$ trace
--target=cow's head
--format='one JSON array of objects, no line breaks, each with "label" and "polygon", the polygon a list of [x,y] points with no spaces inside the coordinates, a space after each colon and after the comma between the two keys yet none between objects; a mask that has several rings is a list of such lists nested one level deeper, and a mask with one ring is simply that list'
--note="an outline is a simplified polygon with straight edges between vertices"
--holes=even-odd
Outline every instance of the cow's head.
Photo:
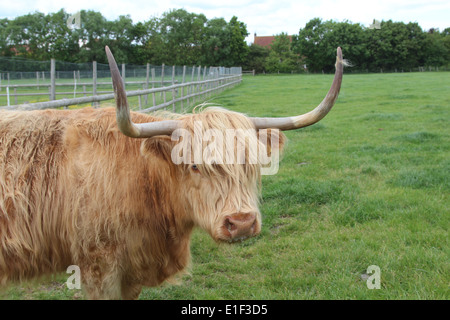
[{"label": "cow's head", "polygon": [[230,242],[247,238],[258,234],[261,229],[261,215],[258,208],[261,171],[264,164],[260,159],[281,151],[284,141],[284,135],[279,131],[297,129],[311,125],[322,119],[333,106],[338,96],[341,84],[344,64],[341,49],[337,50],[336,72],[331,88],[321,104],[308,113],[292,117],[276,118],[258,118],[248,117],[242,114],[218,108],[208,108],[200,112],[178,116],[174,119],[145,123],[136,123],[132,122],[122,79],[113,56],[107,46],[106,51],[111,71],[116,101],[116,111],[118,127],[124,135],[134,138],[145,138],[141,145],[141,154],[159,159],[161,164],[170,167],[170,175],[184,188],[179,188],[177,197],[183,210],[189,213],[191,221],[209,232],[215,240]]}]

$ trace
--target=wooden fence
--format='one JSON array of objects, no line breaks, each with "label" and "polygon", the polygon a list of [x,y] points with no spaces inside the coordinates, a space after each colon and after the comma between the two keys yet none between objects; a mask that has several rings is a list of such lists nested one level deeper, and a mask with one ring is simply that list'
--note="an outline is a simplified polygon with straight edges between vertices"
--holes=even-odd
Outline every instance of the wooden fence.
[{"label": "wooden fence", "polygon": [[[156,110],[172,106],[174,113],[178,104],[182,111],[188,106],[213,94],[242,82],[242,68],[204,67],[189,67],[191,74],[187,74],[187,67],[172,67],[172,77],[165,75],[164,69],[171,69],[164,65],[159,69],[160,77],[156,76],[155,68],[151,68],[147,63],[145,79],[140,81],[125,81],[125,86],[142,87],[138,90],[127,91],[127,97],[138,97],[137,106],[139,110],[144,112]],[[114,99],[111,82],[98,82],[95,61],[93,65],[92,81],[77,82],[77,72],[73,71],[73,82],[56,83],[56,75],[54,62],[51,63],[50,83],[44,83],[10,84],[0,84],[0,92],[6,89],[6,93],[1,93],[0,96],[7,97],[7,106],[0,106],[0,109],[15,110],[31,110],[64,107],[73,105],[90,103],[95,106],[101,101]],[[25,96],[42,96],[48,95],[50,101],[33,103],[17,104],[18,97]],[[18,90],[32,87],[36,88],[45,87],[44,92],[27,92],[19,93]],[[72,87],[74,92],[62,91],[57,91],[57,87]],[[73,95],[73,98],[65,98],[56,100],[56,95]],[[103,86],[107,86],[112,89],[105,91],[99,90]],[[125,79],[125,65],[122,65],[122,75]],[[80,93],[84,96],[77,98]],[[178,68],[178,74],[174,71]],[[86,90],[88,86],[92,90]],[[82,88],[82,93],[78,90]]]},{"label": "wooden fence", "polygon": [[[182,83],[160,88],[148,89],[141,90],[127,91],[127,97],[139,96],[139,111],[146,112],[154,111],[162,108],[166,108],[172,105],[175,113],[176,103],[181,102],[181,112],[184,108],[183,101],[190,105],[191,101],[195,101],[200,96],[204,96],[209,95],[215,92],[219,92],[229,87],[236,85],[242,81],[242,75],[231,75],[215,79]],[[53,101],[24,104],[0,107],[0,109],[9,110],[33,110],[64,107],[72,105],[98,102],[108,100],[114,99],[114,93],[78,98],[54,100]],[[151,94],[153,97],[153,101],[155,101],[155,93],[161,93],[172,92],[172,99],[163,103],[142,109],[142,96],[147,96]]]}]

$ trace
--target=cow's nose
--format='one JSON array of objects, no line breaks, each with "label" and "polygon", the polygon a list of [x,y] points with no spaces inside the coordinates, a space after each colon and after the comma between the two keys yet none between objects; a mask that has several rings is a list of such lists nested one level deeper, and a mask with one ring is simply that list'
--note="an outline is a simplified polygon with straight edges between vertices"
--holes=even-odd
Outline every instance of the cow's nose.
[{"label": "cow's nose", "polygon": [[225,233],[228,233],[229,239],[232,241],[242,240],[255,235],[258,232],[256,215],[251,213],[237,213],[232,215],[226,216],[224,221],[223,228],[225,229]]}]

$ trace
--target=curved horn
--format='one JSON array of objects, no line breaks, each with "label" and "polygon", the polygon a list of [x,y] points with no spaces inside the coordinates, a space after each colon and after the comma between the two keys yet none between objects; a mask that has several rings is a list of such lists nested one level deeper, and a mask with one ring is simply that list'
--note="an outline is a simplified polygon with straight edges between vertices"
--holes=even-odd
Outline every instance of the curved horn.
[{"label": "curved horn", "polygon": [[124,84],[119,72],[116,62],[108,46],[106,46],[105,49],[109,64],[111,73],[116,103],[116,117],[118,126],[121,132],[127,136],[135,138],[146,138],[158,135],[170,135],[178,126],[178,121],[174,120],[168,120],[145,123],[134,123],[131,121],[130,112],[128,104],[126,92],[124,88]]},{"label": "curved horn", "polygon": [[340,47],[337,48],[336,70],[333,82],[331,87],[325,98],[323,100],[316,108],[309,112],[301,115],[289,117],[277,118],[251,118],[254,124],[256,129],[275,128],[282,130],[293,130],[311,125],[321,120],[331,109],[337,99],[340,90],[342,79],[344,62],[342,56],[342,51]]}]

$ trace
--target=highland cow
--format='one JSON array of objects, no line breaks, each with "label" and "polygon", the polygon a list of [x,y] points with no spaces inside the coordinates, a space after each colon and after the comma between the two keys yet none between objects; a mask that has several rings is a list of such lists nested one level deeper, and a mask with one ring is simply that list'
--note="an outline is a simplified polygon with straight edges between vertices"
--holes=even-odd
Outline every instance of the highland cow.
[{"label": "highland cow", "polygon": [[[250,152],[244,153],[244,163],[195,162],[195,157],[190,158],[192,162],[173,163],[173,149],[179,142],[170,137],[178,128],[194,134],[196,123],[201,123],[203,132],[212,128],[220,133],[230,129],[250,133],[242,137],[238,134],[233,138],[237,141],[244,139],[248,145],[257,145],[268,154],[283,149],[284,135],[277,130],[291,130],[311,125],[324,117],[336,101],[342,80],[343,66],[342,54],[339,47],[335,75],[330,91],[321,104],[307,114],[284,118],[251,118],[239,113],[217,108],[209,108],[197,113],[174,116],[169,119],[130,111],[121,78],[111,52],[106,48],[111,70],[116,100],[116,108],[30,111],[0,111],[0,285],[64,271],[72,264],[80,267],[82,286],[89,299],[137,299],[143,286],[156,286],[184,271],[190,260],[190,238],[193,228],[197,226],[205,230],[217,241],[233,242],[257,235],[261,230],[261,215],[259,209],[259,188],[262,164],[257,161],[249,161]],[[265,133],[277,142],[275,146],[260,137],[260,129],[271,129]],[[190,145],[194,154],[204,146],[200,143]]]}]

